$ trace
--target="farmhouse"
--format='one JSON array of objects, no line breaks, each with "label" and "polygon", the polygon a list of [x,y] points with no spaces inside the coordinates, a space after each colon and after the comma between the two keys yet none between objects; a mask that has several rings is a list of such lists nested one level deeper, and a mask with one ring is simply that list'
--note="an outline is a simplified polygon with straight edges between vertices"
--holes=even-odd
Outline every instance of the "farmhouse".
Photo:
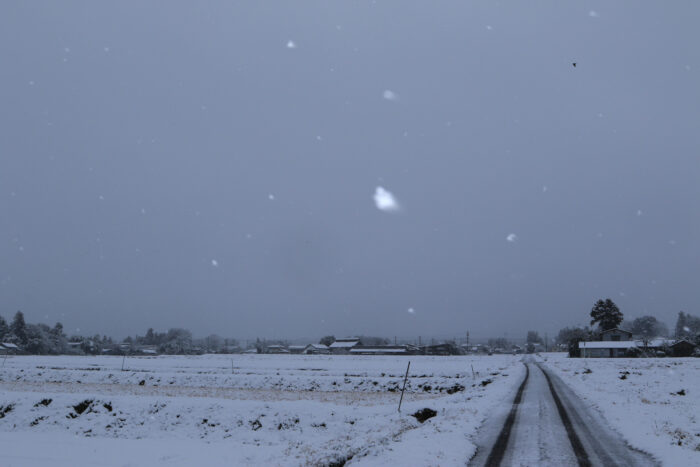
[{"label": "farmhouse", "polygon": [[327,345],[321,344],[308,344],[304,349],[302,353],[307,355],[324,354],[330,354],[331,352]]},{"label": "farmhouse", "polygon": [[587,342],[583,341],[579,342],[579,346],[581,357],[607,357],[611,358],[616,357],[624,357],[630,348],[637,348],[637,343],[633,341],[595,341]]},{"label": "farmhouse", "polygon": [[274,354],[287,354],[291,352],[284,347],[284,346],[277,344],[272,344],[274,345],[269,345],[265,348],[265,352],[263,353]]},{"label": "farmhouse", "polygon": [[422,353],[426,355],[437,355],[441,356],[454,355],[461,355],[461,349],[457,345],[450,343],[439,343],[441,344],[428,345],[421,347]]},{"label": "farmhouse", "polygon": [[299,354],[303,353],[303,352],[307,346],[301,345],[291,345],[287,347],[289,348],[288,349],[291,354]]},{"label": "farmhouse", "polygon": [[[578,343],[581,357],[599,357],[608,358],[638,356],[670,356],[679,357],[692,355],[696,346],[692,343],[685,340],[676,340],[664,338],[655,338],[647,340],[608,340],[584,342],[584,341]],[[623,330],[619,337],[626,337],[628,333]],[[615,336],[615,332],[608,335]]]},{"label": "farmhouse", "polygon": [[338,339],[329,346],[331,353],[336,354],[349,354],[351,349],[359,344],[359,338],[342,338]]}]

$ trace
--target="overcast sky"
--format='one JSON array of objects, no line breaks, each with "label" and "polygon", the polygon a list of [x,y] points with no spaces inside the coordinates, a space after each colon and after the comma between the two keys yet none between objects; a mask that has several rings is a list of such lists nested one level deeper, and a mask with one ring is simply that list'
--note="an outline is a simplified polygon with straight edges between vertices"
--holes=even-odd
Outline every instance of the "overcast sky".
[{"label": "overcast sky", "polygon": [[[68,333],[143,334],[146,328],[188,327],[197,335],[289,337],[358,334],[412,336],[422,335],[523,336],[528,328],[553,333],[563,326],[588,323],[591,306],[599,298],[612,297],[628,318],[652,313],[672,326],[679,310],[700,314],[700,8],[698,2],[428,2],[394,1],[375,2],[6,1],[0,8],[0,312],[8,320],[21,309],[29,322],[63,322]],[[401,208],[380,211],[373,199],[377,186],[394,194]]]}]

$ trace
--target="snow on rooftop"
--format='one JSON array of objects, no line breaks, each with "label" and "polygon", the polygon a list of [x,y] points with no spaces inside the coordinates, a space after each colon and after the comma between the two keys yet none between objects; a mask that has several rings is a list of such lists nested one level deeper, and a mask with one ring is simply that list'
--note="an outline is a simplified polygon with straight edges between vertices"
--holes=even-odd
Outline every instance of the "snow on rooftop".
[{"label": "snow on rooftop", "polygon": [[304,348],[310,348],[308,347],[315,349],[324,350],[328,349],[328,346],[321,344],[310,344]]},{"label": "snow on rooftop", "polygon": [[332,343],[329,347],[332,348],[347,348],[352,347],[358,344],[359,343],[359,339],[339,339]]}]

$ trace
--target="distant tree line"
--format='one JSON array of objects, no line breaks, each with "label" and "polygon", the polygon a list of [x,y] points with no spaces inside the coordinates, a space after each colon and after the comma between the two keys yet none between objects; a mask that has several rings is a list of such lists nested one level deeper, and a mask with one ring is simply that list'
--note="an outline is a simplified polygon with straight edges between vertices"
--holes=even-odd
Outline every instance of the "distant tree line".
[{"label": "distant tree line", "polygon": [[[86,351],[81,346],[85,338],[78,336],[67,337],[64,332],[63,326],[59,321],[52,327],[42,323],[34,324],[27,324],[22,311],[17,311],[9,325],[4,318],[0,315],[0,342],[5,342],[14,344],[25,352],[33,354],[56,354],[76,353]],[[71,343],[80,343],[77,345],[71,345]]]},{"label": "distant tree line", "polygon": [[13,343],[24,353],[46,355],[73,354],[101,354],[105,351],[116,354],[137,352],[147,346],[153,347],[158,353],[169,354],[216,353],[229,353],[238,349],[238,342],[234,339],[225,339],[213,334],[200,339],[193,339],[191,331],[181,328],[171,328],[167,332],[159,333],[149,328],[144,336],[129,336],[120,343],[116,342],[110,337],[102,335],[84,336],[77,335],[65,336],[63,325],[59,322],[52,327],[42,323],[32,324],[26,323],[22,311],[17,311],[10,324],[0,315],[0,342]]}]

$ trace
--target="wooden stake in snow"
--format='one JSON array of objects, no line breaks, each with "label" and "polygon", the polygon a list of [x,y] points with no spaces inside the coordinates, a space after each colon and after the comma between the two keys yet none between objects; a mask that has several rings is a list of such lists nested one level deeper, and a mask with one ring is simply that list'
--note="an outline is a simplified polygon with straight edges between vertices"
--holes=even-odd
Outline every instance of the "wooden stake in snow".
[{"label": "wooden stake in snow", "polygon": [[5,356],[3,360],[3,366],[2,364],[3,368],[5,366],[5,362],[7,358],[8,354],[8,351],[7,353],[6,351]]},{"label": "wooden stake in snow", "polygon": [[232,375],[234,373],[233,358],[231,360],[231,371]]},{"label": "wooden stake in snow", "polygon": [[126,354],[124,354],[122,364],[121,371],[124,371],[124,366],[125,362]]},{"label": "wooden stake in snow", "polygon": [[400,400],[398,408],[398,412],[400,412],[402,401],[404,394],[406,384],[409,371],[410,367],[410,360],[408,363],[406,372],[402,389]]}]

